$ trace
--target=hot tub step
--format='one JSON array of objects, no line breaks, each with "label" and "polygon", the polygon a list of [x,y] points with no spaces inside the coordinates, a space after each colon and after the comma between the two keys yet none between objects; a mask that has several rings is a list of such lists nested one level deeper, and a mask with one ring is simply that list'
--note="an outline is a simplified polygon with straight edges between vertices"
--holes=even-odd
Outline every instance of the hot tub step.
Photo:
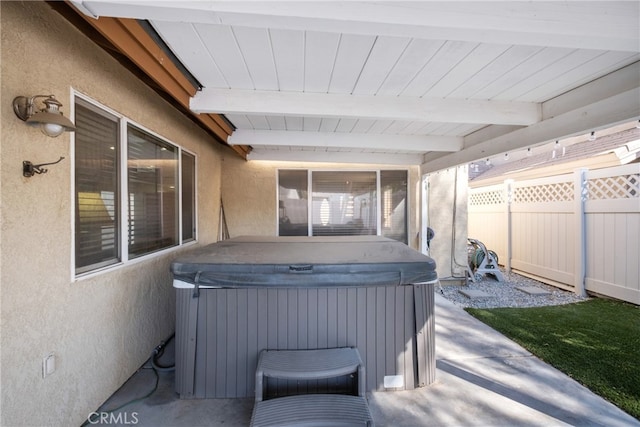
[{"label": "hot tub step", "polygon": [[256,402],[251,419],[251,426],[255,427],[278,426],[278,427],[308,425],[321,426],[374,426],[373,420],[366,399],[361,396],[311,394],[285,397]]},{"label": "hot tub step", "polygon": [[337,377],[357,372],[358,380],[358,394],[364,397],[365,389],[365,368],[357,349],[349,347],[339,348],[307,350],[263,350],[260,355],[256,371],[256,402],[263,400],[265,377],[290,380],[317,380]]}]

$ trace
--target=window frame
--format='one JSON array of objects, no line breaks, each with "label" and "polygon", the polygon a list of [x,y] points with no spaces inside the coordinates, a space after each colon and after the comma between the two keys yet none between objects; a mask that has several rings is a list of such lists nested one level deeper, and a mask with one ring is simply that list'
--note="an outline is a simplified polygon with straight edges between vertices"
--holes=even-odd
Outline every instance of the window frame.
[{"label": "window frame", "polygon": [[[191,151],[181,147],[179,155],[180,159],[179,164],[179,174],[180,178],[179,183],[179,210],[180,214],[179,229],[180,245],[188,244],[193,242],[197,242],[198,238],[198,229],[197,225],[198,211],[197,195],[198,183],[198,156]],[[192,208],[193,236],[185,241],[183,228],[184,224],[184,220],[183,216],[184,211],[183,207],[184,199],[183,186],[184,182],[183,169],[183,155],[187,155],[193,157],[193,192]]]},{"label": "window frame", "polygon": [[360,169],[356,168],[311,168],[281,167],[276,169],[276,216],[275,220],[276,224],[276,235],[280,236],[280,170],[297,171],[306,171],[307,175],[307,237],[313,237],[313,172],[338,172],[342,173],[357,172],[375,172],[376,176],[376,236],[383,236],[382,212],[381,176],[381,172],[386,171],[401,171],[405,172],[407,177],[406,192],[406,199],[404,232],[407,240],[404,244],[409,244],[409,236],[411,204],[410,196],[411,192],[410,171],[408,168],[364,168]]},{"label": "window frame", "polygon": [[[119,255],[119,261],[105,266],[95,264],[95,268],[90,268],[79,273],[76,264],[76,176],[75,166],[76,158],[75,147],[76,143],[75,132],[71,134],[70,160],[71,190],[71,218],[70,223],[72,232],[71,245],[71,277],[76,281],[88,278],[163,255],[169,252],[175,251],[185,246],[197,243],[198,239],[198,212],[197,208],[198,192],[197,178],[198,174],[198,156],[193,152],[105,105],[80,92],[71,89],[70,113],[73,118],[76,113],[75,109],[76,101],[89,105],[91,109],[96,110],[96,114],[106,114],[115,118],[118,126],[118,158],[117,195],[119,204],[117,213],[118,217],[119,239],[117,251]],[[129,257],[129,236],[128,165],[128,131],[129,125],[176,149],[177,166],[176,171],[178,177],[176,203],[178,212],[176,236],[176,244],[133,257]],[[194,230],[192,239],[184,241],[182,232],[183,220],[183,192],[182,159],[183,153],[192,156],[194,160],[193,179],[193,210],[192,214]]]}]

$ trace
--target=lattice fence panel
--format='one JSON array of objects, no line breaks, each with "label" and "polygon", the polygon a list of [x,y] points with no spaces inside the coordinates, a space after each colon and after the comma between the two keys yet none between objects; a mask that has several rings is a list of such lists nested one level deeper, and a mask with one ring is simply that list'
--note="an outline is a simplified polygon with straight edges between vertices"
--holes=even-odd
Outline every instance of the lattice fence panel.
[{"label": "lattice fence panel", "polygon": [[588,180],[589,200],[601,200],[635,198],[640,197],[640,174],[623,175]]},{"label": "lattice fence panel", "polygon": [[513,203],[532,203],[555,202],[566,202],[574,200],[574,190],[572,182],[563,182],[557,183],[525,187],[518,187],[513,190]]},{"label": "lattice fence panel", "polygon": [[493,191],[488,191],[480,193],[470,193],[468,197],[469,197],[469,206],[482,206],[497,205],[505,203],[504,192],[500,190],[495,190]]}]

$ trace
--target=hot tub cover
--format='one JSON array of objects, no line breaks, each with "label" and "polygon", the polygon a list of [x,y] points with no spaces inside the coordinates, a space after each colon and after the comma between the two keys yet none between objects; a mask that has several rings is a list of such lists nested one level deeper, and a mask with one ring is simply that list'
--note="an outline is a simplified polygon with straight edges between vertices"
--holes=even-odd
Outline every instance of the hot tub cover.
[{"label": "hot tub cover", "polygon": [[176,259],[171,266],[175,287],[190,286],[224,288],[236,288],[270,286],[275,287],[321,287],[406,285],[420,283],[434,283],[437,279],[434,261],[429,257],[395,240],[377,236],[326,237],[322,236],[310,237],[293,236],[281,237],[243,236],[208,245]]}]

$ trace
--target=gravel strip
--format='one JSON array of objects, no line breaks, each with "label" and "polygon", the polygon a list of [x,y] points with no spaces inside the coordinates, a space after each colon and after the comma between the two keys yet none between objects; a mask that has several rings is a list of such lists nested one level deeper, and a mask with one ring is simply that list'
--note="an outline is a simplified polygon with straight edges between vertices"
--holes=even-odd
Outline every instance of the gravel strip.
[{"label": "gravel strip", "polygon": [[[442,295],[453,303],[462,307],[485,308],[510,307],[535,307],[568,304],[587,300],[589,297],[581,297],[572,292],[551,286],[513,272],[507,273],[501,269],[505,282],[498,282],[492,276],[486,275],[481,276],[481,280],[476,282],[468,281],[468,285],[442,285]],[[549,295],[531,295],[515,288],[523,286],[533,287],[548,291]],[[459,292],[473,290],[484,292],[489,297],[470,298]],[[436,292],[441,291],[436,286]]]}]

